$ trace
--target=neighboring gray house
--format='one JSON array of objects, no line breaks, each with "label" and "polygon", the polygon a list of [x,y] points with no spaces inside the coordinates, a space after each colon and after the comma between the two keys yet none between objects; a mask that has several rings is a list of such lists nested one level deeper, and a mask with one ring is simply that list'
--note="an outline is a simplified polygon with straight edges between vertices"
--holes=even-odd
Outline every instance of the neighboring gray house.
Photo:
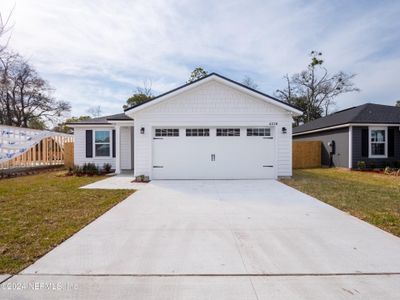
[{"label": "neighboring gray house", "polygon": [[376,104],[369,103],[337,112],[330,115],[310,122],[293,129],[293,140],[298,141],[322,141],[322,165],[327,165],[331,164],[336,167],[357,168],[357,161],[363,161],[370,167],[400,166],[400,107],[382,105]]}]

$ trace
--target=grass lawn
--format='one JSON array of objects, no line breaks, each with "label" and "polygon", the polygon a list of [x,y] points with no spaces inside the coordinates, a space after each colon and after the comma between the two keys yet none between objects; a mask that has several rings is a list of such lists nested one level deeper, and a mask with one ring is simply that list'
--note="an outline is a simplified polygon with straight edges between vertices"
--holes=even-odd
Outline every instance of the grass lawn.
[{"label": "grass lawn", "polygon": [[371,173],[351,171],[343,169],[307,169],[303,170],[294,170],[294,176],[290,179],[283,179],[282,182],[331,205],[396,235],[400,237],[400,177],[391,176]]},{"label": "grass lawn", "polygon": [[17,273],[29,265],[86,225],[131,194],[133,190],[79,190],[81,186],[103,179],[103,177],[59,177],[60,171],[0,180],[0,273]]}]

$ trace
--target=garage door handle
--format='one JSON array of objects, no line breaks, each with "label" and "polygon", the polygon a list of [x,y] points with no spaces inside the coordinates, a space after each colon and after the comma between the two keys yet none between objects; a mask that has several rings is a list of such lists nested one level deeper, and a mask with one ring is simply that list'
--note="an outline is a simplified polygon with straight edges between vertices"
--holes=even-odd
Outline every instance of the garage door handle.
[{"label": "garage door handle", "polygon": [[263,139],[273,139],[273,137],[263,137]]},{"label": "garage door handle", "polygon": [[153,168],[163,168],[163,166],[153,166]]},{"label": "garage door handle", "polygon": [[215,161],[215,154],[211,154],[211,161]]},{"label": "garage door handle", "polygon": [[155,137],[152,139],[157,140],[162,139],[164,138],[159,138]]},{"label": "garage door handle", "polygon": [[271,167],[272,169],[273,165],[263,165],[263,167]]}]

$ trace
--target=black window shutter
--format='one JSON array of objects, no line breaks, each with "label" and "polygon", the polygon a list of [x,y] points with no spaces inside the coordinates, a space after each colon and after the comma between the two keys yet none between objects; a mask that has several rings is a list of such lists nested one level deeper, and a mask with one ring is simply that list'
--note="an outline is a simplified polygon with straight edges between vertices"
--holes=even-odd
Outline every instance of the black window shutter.
[{"label": "black window shutter", "polygon": [[394,133],[395,135],[394,128],[392,127],[390,128],[388,128],[388,157],[394,157]]},{"label": "black window shutter", "polygon": [[116,131],[114,130],[112,130],[112,157],[116,157]]},{"label": "black window shutter", "polygon": [[89,158],[93,157],[93,130],[86,130],[86,157]]},{"label": "black window shutter", "polygon": [[361,135],[362,157],[368,157],[368,149],[369,149],[368,145],[369,141],[368,132],[368,128],[363,128],[361,134]]}]

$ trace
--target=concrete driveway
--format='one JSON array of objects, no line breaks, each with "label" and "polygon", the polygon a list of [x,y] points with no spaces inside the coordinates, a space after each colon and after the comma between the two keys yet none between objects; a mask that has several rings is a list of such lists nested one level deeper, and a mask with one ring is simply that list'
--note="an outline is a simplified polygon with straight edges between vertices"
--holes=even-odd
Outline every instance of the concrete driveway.
[{"label": "concrete driveway", "polygon": [[20,291],[0,289],[0,298],[39,295],[43,297],[77,298],[192,299],[345,299],[397,299],[400,294],[400,239],[276,181],[264,180],[220,181],[153,181],[102,216],[19,274],[8,280],[4,284],[37,282],[45,284],[50,282],[59,284],[61,288],[53,290],[43,288],[38,290],[26,289]]}]

